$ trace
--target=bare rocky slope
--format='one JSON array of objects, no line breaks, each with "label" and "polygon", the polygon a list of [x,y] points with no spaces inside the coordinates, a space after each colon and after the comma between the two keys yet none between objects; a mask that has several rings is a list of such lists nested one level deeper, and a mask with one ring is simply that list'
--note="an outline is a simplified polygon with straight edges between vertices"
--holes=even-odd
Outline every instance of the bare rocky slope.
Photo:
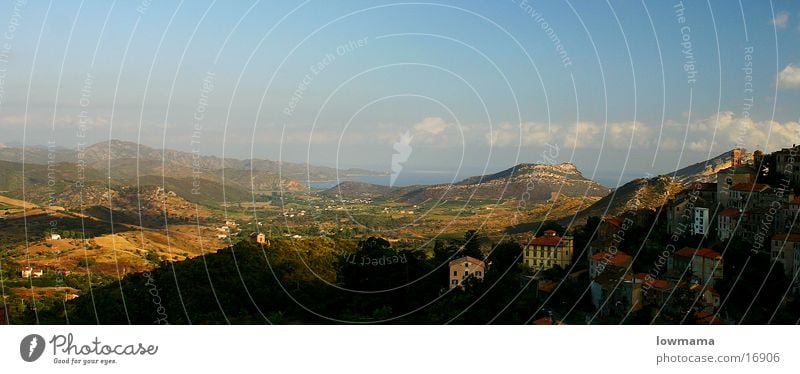
[{"label": "bare rocky slope", "polygon": [[610,189],[584,177],[572,162],[559,164],[521,164],[494,174],[471,177],[454,184],[421,185],[404,187],[387,187],[358,182],[344,182],[321,193],[324,195],[344,199],[367,198],[377,198],[418,203],[434,200],[515,200],[522,199],[541,202],[551,199],[555,193],[568,196],[585,196],[602,197],[609,193]]}]

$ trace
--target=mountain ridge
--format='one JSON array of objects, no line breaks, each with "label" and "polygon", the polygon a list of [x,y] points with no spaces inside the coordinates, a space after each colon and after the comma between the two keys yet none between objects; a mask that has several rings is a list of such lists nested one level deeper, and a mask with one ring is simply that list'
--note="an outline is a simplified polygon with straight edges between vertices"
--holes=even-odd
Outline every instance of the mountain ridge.
[{"label": "mountain ridge", "polygon": [[584,177],[573,163],[566,162],[557,164],[522,163],[496,173],[469,177],[452,184],[438,184],[397,187],[381,186],[363,182],[343,182],[321,193],[326,196],[344,199],[351,198],[383,198],[417,203],[435,199],[444,200],[448,199],[461,200],[475,199],[482,200],[503,200],[510,199],[538,201],[547,201],[557,194],[572,196],[592,196],[601,197],[606,195],[612,190]]}]

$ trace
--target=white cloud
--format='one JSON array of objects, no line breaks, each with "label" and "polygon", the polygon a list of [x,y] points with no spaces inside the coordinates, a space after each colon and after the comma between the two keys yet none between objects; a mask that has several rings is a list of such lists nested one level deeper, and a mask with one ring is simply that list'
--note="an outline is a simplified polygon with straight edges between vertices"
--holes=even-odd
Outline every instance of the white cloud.
[{"label": "white cloud", "polygon": [[800,67],[796,66],[793,64],[789,64],[779,73],[778,78],[778,86],[784,88],[795,88],[800,87]]},{"label": "white cloud", "polygon": [[782,12],[777,13],[774,18],[770,21],[771,24],[779,28],[785,28],[789,23],[789,13],[785,11],[780,11]]},{"label": "white cloud", "polygon": [[[586,149],[599,149],[602,145],[616,149],[626,149],[630,147],[636,149],[648,148],[652,146],[653,129],[643,123],[631,121],[610,123],[606,126],[602,123],[583,121],[576,124],[569,125],[559,124],[550,124],[538,122],[527,122],[520,124],[503,123],[485,133],[486,142],[491,145],[501,147],[532,146],[550,144],[558,144],[567,148]],[[606,135],[603,140],[604,131]]]},{"label": "white cloud", "polygon": [[[536,145],[542,145],[554,141],[549,130],[549,126],[545,123],[535,122],[526,122],[521,124],[502,123],[493,127],[484,136],[488,144],[499,147],[513,147],[521,145],[525,146]],[[554,125],[557,130],[559,128]]]},{"label": "white cloud", "polygon": [[[657,141],[660,137],[659,152],[721,153],[734,147],[739,146],[752,150],[759,149],[771,151],[796,143],[800,136],[800,123],[790,121],[784,122],[755,119],[739,116],[729,110],[693,120],[687,125],[684,119],[666,121],[663,127],[658,123],[645,123],[637,121],[621,121],[608,123],[585,121],[575,124],[536,122],[513,123],[505,122],[491,126],[487,124],[471,124],[459,127],[455,124],[433,117],[406,126],[383,124],[348,129],[344,136],[338,128],[318,128],[312,133],[308,128],[293,126],[285,131],[283,140],[286,144],[299,145],[335,145],[339,144],[357,147],[364,144],[386,144],[388,150],[403,132],[410,131],[413,136],[413,145],[441,149],[460,149],[464,144],[473,145],[482,144],[500,149],[513,150],[519,147],[539,147],[549,144],[555,144],[566,149],[575,149],[589,153],[599,151],[601,146],[607,150],[629,150],[643,154],[652,154],[656,149]],[[280,130],[260,130],[259,138],[280,142]]]},{"label": "white cloud", "polygon": [[[723,151],[738,146],[751,150],[759,149],[767,151],[772,151],[796,143],[800,135],[800,124],[791,121],[782,123],[777,121],[756,121],[749,117],[736,116],[731,112],[721,112],[691,124],[689,133],[687,137],[687,149],[695,151],[708,151],[712,145],[716,151]],[[667,134],[664,136],[682,139],[683,132],[673,134]],[[714,137],[714,144],[710,142]],[[716,129],[716,136],[713,135]]]},{"label": "white cloud", "polygon": [[427,117],[413,126],[416,133],[426,133],[434,135],[439,135],[445,131],[450,125],[443,119],[439,117]]}]

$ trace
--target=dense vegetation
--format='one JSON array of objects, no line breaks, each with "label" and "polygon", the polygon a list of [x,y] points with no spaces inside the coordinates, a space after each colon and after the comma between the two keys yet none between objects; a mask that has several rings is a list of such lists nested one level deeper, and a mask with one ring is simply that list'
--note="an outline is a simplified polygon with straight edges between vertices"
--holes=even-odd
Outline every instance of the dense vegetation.
[{"label": "dense vegetation", "polygon": [[[487,239],[474,232],[467,232],[463,241],[436,242],[431,252],[395,249],[383,238],[370,238],[357,243],[320,237],[302,240],[279,240],[264,248],[246,241],[215,253],[177,263],[163,263],[152,272],[132,274],[121,280],[93,290],[82,297],[47,309],[26,313],[27,322],[51,323],[94,324],[146,324],[168,322],[173,324],[242,323],[381,323],[524,323],[541,313],[535,283],[526,281],[526,269],[519,265],[521,250],[519,244],[508,240],[492,246],[485,260],[491,265],[484,282],[468,282],[465,288],[448,289],[448,261],[462,252],[482,257],[480,246],[486,247]],[[567,290],[574,284],[568,284],[550,304],[573,305],[579,293]],[[564,298],[574,293],[575,299]]]}]

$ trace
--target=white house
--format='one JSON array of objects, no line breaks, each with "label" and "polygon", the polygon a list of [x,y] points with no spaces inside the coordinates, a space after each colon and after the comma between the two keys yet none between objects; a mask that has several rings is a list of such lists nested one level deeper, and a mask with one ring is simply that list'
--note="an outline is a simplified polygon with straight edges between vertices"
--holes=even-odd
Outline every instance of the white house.
[{"label": "white house", "polygon": [[693,216],[692,235],[704,235],[708,233],[710,223],[709,218],[709,209],[701,207],[695,207],[693,212]]},{"label": "white house", "polygon": [[485,262],[469,256],[466,256],[449,262],[450,278],[449,288],[453,288],[461,286],[465,279],[472,277],[479,280],[483,279],[485,272]]},{"label": "white house", "polygon": [[38,278],[43,276],[43,270],[41,269],[35,269],[30,267],[26,267],[21,270],[21,276],[24,278]]}]

